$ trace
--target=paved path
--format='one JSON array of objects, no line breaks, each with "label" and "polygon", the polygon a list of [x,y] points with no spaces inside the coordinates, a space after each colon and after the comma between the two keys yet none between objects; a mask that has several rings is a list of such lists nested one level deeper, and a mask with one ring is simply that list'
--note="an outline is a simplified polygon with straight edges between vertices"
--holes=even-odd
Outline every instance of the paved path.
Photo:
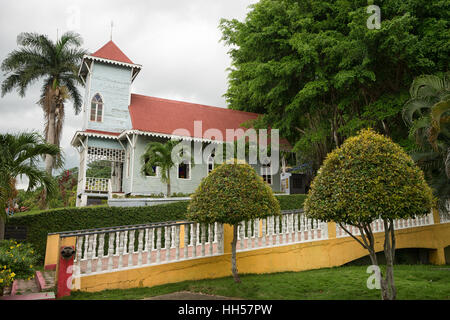
[{"label": "paved path", "polygon": [[182,292],[178,292],[157,296],[151,297],[143,299],[144,300],[243,300],[239,298],[227,297],[223,296],[211,295],[186,291],[180,291]]}]

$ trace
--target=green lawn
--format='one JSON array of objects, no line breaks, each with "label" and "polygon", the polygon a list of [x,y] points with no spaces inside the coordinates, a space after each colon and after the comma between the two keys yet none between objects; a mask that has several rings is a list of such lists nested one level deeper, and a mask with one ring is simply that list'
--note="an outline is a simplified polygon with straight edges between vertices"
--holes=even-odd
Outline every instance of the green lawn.
[{"label": "green lawn", "polygon": [[[345,266],[347,267],[330,268],[299,272],[288,272],[259,275],[241,275],[242,283],[236,285],[231,277],[209,280],[189,281],[152,287],[121,290],[107,290],[95,293],[89,293],[73,292],[71,296],[63,299],[138,299],[180,291],[188,291],[249,299],[265,299],[312,300],[328,299],[337,300],[380,299],[380,290],[370,290],[365,286],[369,275],[366,271],[367,266]],[[444,266],[416,265],[396,265],[394,272],[398,295],[398,299],[420,300],[425,299],[450,299],[450,265]]]}]

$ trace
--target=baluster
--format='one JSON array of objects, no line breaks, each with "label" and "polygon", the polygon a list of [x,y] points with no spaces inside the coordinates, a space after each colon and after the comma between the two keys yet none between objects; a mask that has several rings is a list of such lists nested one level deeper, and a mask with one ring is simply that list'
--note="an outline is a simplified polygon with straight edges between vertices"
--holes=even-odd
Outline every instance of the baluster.
[{"label": "baluster", "polygon": [[93,235],[93,240],[92,251],[93,249],[92,255],[92,259],[98,258],[97,257],[96,253],[97,245],[97,234],[93,234],[92,237]]},{"label": "baluster", "polygon": [[199,223],[196,227],[196,245],[199,245],[200,243],[201,238],[200,237],[200,227],[201,227]]},{"label": "baluster", "polygon": [[172,226],[171,229],[171,248],[175,248],[175,240],[174,242],[175,236],[175,230],[176,226]]},{"label": "baluster", "polygon": [[142,264],[142,257],[143,243],[144,229],[139,229],[138,240],[138,266],[141,266]]},{"label": "baluster", "polygon": [[240,241],[240,249],[243,249],[244,247],[245,228],[246,226],[245,221],[242,221],[240,224],[240,229],[237,231],[239,231],[238,235],[239,233]]},{"label": "baluster", "polygon": [[158,264],[160,263],[161,253],[161,236],[162,228],[158,226],[157,231],[156,248],[157,252],[156,253],[156,263]]},{"label": "baluster", "polygon": [[88,248],[89,242],[89,237],[90,236],[86,235],[84,237],[84,251],[83,258],[86,259],[87,259]]},{"label": "baluster", "polygon": [[189,224],[184,224],[184,254],[183,258],[186,259],[188,258],[188,247],[189,237],[188,228]]},{"label": "baluster", "polygon": [[166,258],[165,260],[166,262],[169,261],[170,257],[170,241],[171,243],[170,236],[170,228],[171,227],[168,226],[164,227],[165,247],[166,253]]},{"label": "baluster", "polygon": [[123,231],[124,232],[120,232],[119,250],[119,254],[118,269],[121,269],[123,265],[123,261],[124,247],[124,242],[125,232]]},{"label": "baluster", "polygon": [[151,264],[152,262],[152,253],[154,249],[155,230],[155,228],[152,228],[150,229],[149,230],[149,240],[147,252],[147,264]]},{"label": "baluster", "polygon": [[224,252],[224,225],[222,224],[218,224],[218,253],[223,254]]},{"label": "baluster", "polygon": [[115,255],[118,255],[119,253],[120,239],[119,241],[120,235],[121,234],[117,231],[116,230],[115,249]]},{"label": "baluster", "polygon": [[301,242],[305,241],[305,237],[304,233],[305,229],[305,223],[304,218],[305,218],[304,214],[300,214],[300,240]]},{"label": "baluster", "polygon": [[[209,255],[211,256],[213,255],[214,237],[214,228],[217,226],[214,224],[209,224],[208,227],[208,231],[209,231],[208,235],[209,249]],[[216,231],[217,233],[217,228]]]},{"label": "baluster", "polygon": [[114,232],[111,232],[110,234],[109,232],[108,250],[108,270],[111,271],[113,267],[113,263],[114,247],[114,240],[115,236]]},{"label": "baluster", "polygon": [[318,236],[318,222],[317,220],[313,220],[314,230],[313,229],[313,234],[314,240],[317,240]]},{"label": "baluster", "polygon": [[218,241],[218,224],[216,221],[214,224],[214,243],[217,243]]},{"label": "baluster", "polygon": [[96,272],[101,272],[103,267],[103,263],[104,249],[104,239],[105,235],[103,232],[99,237],[99,243],[97,255],[97,265]]},{"label": "baluster", "polygon": [[201,226],[201,256],[203,257],[205,256],[205,252],[206,248],[205,249],[206,237],[206,226],[203,222],[200,226]]},{"label": "baluster", "polygon": [[175,259],[176,261],[180,260],[180,225],[176,225],[178,226],[175,226],[175,246],[176,250],[175,255]]},{"label": "baluster", "polygon": [[270,216],[268,221],[269,225],[267,232],[269,236],[269,246],[273,246],[273,230],[274,220],[274,216]]},{"label": "baluster", "polygon": [[279,235],[279,231],[280,231],[279,227],[280,223],[280,218],[281,217],[277,216],[275,218],[275,228],[274,232],[275,236],[275,244],[278,245],[280,244]]},{"label": "baluster", "polygon": [[134,249],[135,241],[135,230],[130,230],[129,235],[128,254],[128,266],[132,266],[133,264]]},{"label": "baluster", "polygon": [[293,217],[294,223],[294,242],[298,243],[297,242],[299,241],[298,236],[298,229],[299,231],[298,224],[298,213],[294,213]]},{"label": "baluster", "polygon": [[259,219],[255,219],[254,222],[254,231],[253,235],[254,239],[253,246],[251,247],[256,248],[259,246],[259,230],[260,224]]},{"label": "baluster", "polygon": [[292,241],[291,232],[292,234],[292,214],[288,213],[290,214],[286,214],[286,243],[291,243]]},{"label": "baluster", "polygon": [[192,226],[192,236],[193,236],[192,240],[193,245],[192,252],[192,256],[194,259],[197,255],[197,237],[197,230],[199,229],[198,227],[198,223],[193,223]]},{"label": "baluster", "polygon": [[306,219],[306,224],[308,232],[307,231],[308,240],[311,241],[312,239],[313,232],[312,231],[312,226],[311,221],[313,221],[309,218]]},{"label": "baluster", "polygon": [[190,227],[190,244],[188,244],[192,246],[194,243],[194,231],[193,224],[191,224]]},{"label": "baluster", "polygon": [[125,231],[124,238],[124,244],[123,242],[124,251],[123,253],[124,255],[128,253],[127,251],[128,235],[128,231]]},{"label": "baluster", "polygon": [[266,239],[267,231],[266,233],[267,223],[267,218],[263,218],[262,221],[262,223],[261,244],[262,247],[266,247]]},{"label": "baluster", "polygon": [[83,236],[79,236],[77,237],[76,250],[76,262],[76,274],[78,277],[81,273],[81,266],[82,252]]},{"label": "baluster", "polygon": [[88,235],[88,240],[87,244],[88,248],[87,253],[87,268],[86,273],[89,274],[92,272],[92,260],[94,252],[93,247],[93,236],[95,235],[90,235],[89,237]]}]

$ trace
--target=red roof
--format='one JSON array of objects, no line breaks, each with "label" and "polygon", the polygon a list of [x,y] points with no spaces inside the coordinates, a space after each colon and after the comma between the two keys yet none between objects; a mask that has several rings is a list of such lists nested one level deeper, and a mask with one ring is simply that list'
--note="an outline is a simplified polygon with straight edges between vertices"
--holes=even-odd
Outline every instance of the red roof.
[{"label": "red roof", "polygon": [[98,50],[94,53],[91,55],[100,58],[117,61],[130,64],[134,64],[133,63],[118,47],[115,43],[111,40]]},{"label": "red roof", "polygon": [[[131,94],[131,103],[129,107],[130,115],[133,129],[143,131],[167,134],[173,134],[176,129],[187,129],[190,134],[176,133],[174,134],[179,135],[202,138],[206,130],[215,128],[221,131],[223,139],[216,137],[211,137],[212,140],[226,140],[226,129],[237,129],[239,128],[246,129],[240,125],[249,120],[256,119],[259,115],[255,113],[234,110],[197,104],[146,96],[135,94]],[[202,121],[202,132],[194,132],[194,121]]]}]

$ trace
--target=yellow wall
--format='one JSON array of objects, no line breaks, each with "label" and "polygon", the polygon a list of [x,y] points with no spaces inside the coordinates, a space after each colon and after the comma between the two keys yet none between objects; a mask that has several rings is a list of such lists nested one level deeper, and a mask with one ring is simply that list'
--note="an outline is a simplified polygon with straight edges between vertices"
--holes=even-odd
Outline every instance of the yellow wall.
[{"label": "yellow wall", "polygon": [[45,256],[44,266],[55,265],[57,264],[59,257],[59,246],[60,238],[59,234],[55,234],[51,235],[47,235],[46,251]]},{"label": "yellow wall", "polygon": [[[298,271],[338,266],[367,255],[367,251],[351,237],[347,237],[304,243],[238,252],[237,257],[237,265],[239,273],[269,273],[287,271]],[[131,269],[102,274],[82,276],[80,280],[80,290],[93,292],[107,289],[123,289],[127,288],[152,286],[188,280],[196,280],[210,278],[217,278],[231,275],[231,248],[232,226],[224,225],[224,255],[196,259]],[[450,244],[450,223],[399,230],[396,230],[397,248],[422,248],[437,249],[430,256],[431,261],[438,264],[445,263],[444,248]],[[384,233],[377,233],[375,237],[377,251],[383,251]],[[335,235],[335,228],[334,223],[329,223],[329,236]]]}]

